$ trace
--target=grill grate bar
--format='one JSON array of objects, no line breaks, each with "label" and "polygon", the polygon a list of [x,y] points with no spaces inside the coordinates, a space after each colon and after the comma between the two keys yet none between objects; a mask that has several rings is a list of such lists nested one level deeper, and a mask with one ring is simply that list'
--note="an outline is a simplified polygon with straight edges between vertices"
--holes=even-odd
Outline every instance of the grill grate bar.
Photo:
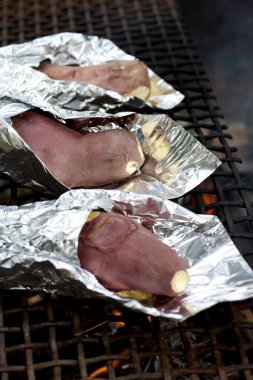
[{"label": "grill grate bar", "polygon": [[[52,307],[50,303],[47,306],[47,314],[48,320],[50,324],[49,331],[49,341],[50,347],[52,354],[52,358],[55,363],[59,362],[59,357],[57,345],[56,332],[56,327],[54,324],[55,320],[54,319],[54,312]],[[61,374],[61,366],[57,365],[55,365],[54,370],[54,377],[56,380],[60,380],[62,379]]]},{"label": "grill grate bar", "polygon": [[26,303],[24,298],[23,304],[24,310],[23,308],[22,315],[22,324],[24,339],[26,348],[25,350],[26,362],[27,376],[28,380],[34,380],[36,379],[34,370],[33,361],[33,352],[31,348],[30,347],[31,342],[31,338],[29,326],[29,314],[25,309]]},{"label": "grill grate bar", "polygon": [[[3,310],[2,297],[0,297],[0,368],[2,367],[6,367],[7,365],[7,361],[5,349],[6,349],[5,344],[5,330],[4,325]],[[7,371],[3,371],[1,375],[1,380],[8,380],[9,378],[8,373]]]},{"label": "grill grate bar", "polygon": [[[81,378],[86,379],[88,376],[87,367],[85,357],[84,347],[80,338],[78,341],[77,339],[77,355],[78,359],[79,367]],[[81,331],[81,329],[80,318],[78,312],[74,310],[73,317],[73,321],[74,331]],[[58,347],[60,348],[59,344],[58,342]],[[75,343],[75,341],[72,342]]]}]

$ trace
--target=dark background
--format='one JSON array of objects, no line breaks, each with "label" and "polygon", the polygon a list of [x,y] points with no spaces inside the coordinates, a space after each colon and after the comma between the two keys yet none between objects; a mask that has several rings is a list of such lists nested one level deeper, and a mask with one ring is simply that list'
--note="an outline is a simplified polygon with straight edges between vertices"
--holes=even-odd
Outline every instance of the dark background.
[{"label": "dark background", "polygon": [[253,143],[253,0],[178,0],[178,4],[202,59],[215,94],[217,97],[217,103],[221,106],[221,111],[225,117],[224,121],[229,127],[228,133],[232,133],[233,139],[229,145],[238,147],[238,151],[237,156],[243,159],[243,163],[239,165],[238,169],[242,172],[246,174],[246,182],[253,187],[253,151],[252,147]]}]

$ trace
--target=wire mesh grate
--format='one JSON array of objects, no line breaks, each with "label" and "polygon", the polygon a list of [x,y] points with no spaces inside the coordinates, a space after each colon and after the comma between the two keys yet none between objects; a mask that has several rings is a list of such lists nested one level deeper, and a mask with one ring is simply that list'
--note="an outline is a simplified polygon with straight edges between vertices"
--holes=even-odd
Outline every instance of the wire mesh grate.
[{"label": "wire mesh grate", "polygon": [[253,345],[252,338],[253,316],[250,303],[226,304],[215,307],[181,324],[168,320],[153,318],[124,310],[97,300],[79,301],[57,299],[44,295],[40,302],[31,305],[31,299],[35,296],[25,293],[10,292],[1,295],[2,320],[0,328],[1,344],[1,365],[0,369],[1,379],[62,379],[82,379],[91,378],[124,380],[129,379],[245,379],[252,379],[252,355]]}]

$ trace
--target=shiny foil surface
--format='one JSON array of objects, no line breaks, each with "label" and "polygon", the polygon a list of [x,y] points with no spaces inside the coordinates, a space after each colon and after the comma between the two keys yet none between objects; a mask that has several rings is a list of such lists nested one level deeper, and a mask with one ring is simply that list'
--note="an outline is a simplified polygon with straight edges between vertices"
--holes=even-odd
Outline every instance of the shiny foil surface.
[{"label": "shiny foil surface", "polygon": [[52,108],[57,115],[58,108],[80,111],[86,110],[93,111],[108,111],[127,104],[139,109],[145,105],[155,108],[167,110],[173,108],[182,101],[184,95],[179,92],[148,68],[148,75],[150,82],[150,92],[146,100],[131,96],[123,96],[114,91],[106,90],[97,86],[76,81],[55,80],[50,78],[45,74],[34,69],[44,60],[50,60],[51,63],[59,65],[71,65],[90,66],[105,63],[114,60],[132,60],[137,59],[119,48],[111,41],[107,39],[75,33],[66,32],[39,38],[22,44],[15,44],[0,48],[0,97],[8,97],[48,111]]},{"label": "shiny foil surface", "polygon": [[[88,297],[100,297],[119,302],[133,310],[140,311],[151,315],[183,320],[220,302],[242,300],[252,296],[253,288],[253,272],[237,250],[223,226],[216,216],[197,215],[173,202],[154,196],[136,194],[115,190],[72,190],[64,194],[56,200],[40,202],[19,206],[0,206],[0,287],[4,289],[29,289],[37,291],[46,291],[79,298]],[[156,237],[175,250],[187,262],[190,281],[186,292],[170,299],[164,304],[158,307],[145,306],[134,299],[123,298],[103,287],[92,274],[80,267],[77,255],[77,245],[79,233],[91,210],[101,208],[108,212],[116,207],[138,223],[148,223]]]},{"label": "shiny foil surface", "polygon": [[[132,113],[120,113],[113,115],[104,113],[80,112],[74,115],[71,110],[69,117],[79,120],[84,127],[79,128],[79,132],[99,133],[104,130],[124,127],[137,136],[145,156],[145,163],[135,176],[120,184],[112,184],[111,187],[142,194],[150,194],[171,199],[181,196],[195,187],[215,171],[221,163],[216,156],[209,151],[195,138],[182,127],[166,115],[144,115]],[[12,127],[10,117],[19,113],[23,104],[15,101],[12,105],[12,109],[8,108],[8,115],[3,101],[3,110],[0,109],[0,171],[9,176],[22,186],[42,192],[50,193],[57,196],[70,189],[57,180]],[[5,118],[1,117],[2,110],[4,114]],[[24,104],[24,111],[28,109]]]}]

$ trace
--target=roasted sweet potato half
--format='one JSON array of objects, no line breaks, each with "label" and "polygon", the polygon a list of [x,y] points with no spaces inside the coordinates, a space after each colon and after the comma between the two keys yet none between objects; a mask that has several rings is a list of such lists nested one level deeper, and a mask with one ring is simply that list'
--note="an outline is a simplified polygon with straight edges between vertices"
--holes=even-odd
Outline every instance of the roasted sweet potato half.
[{"label": "roasted sweet potato half", "polygon": [[110,184],[114,184],[125,180],[137,172],[144,161],[144,156],[140,145],[135,135],[129,131],[121,129],[104,131],[96,133],[87,133],[83,135],[69,128],[62,123],[49,116],[32,111],[28,111],[12,118],[12,124],[14,128],[31,149],[57,179],[65,185],[71,188],[83,187],[88,188],[98,187]]},{"label": "roasted sweet potato half", "polygon": [[107,90],[112,90],[117,92],[124,96],[135,96],[143,100],[147,99],[150,92],[150,82],[147,67],[144,63],[138,60],[116,60],[101,64],[81,67],[79,66],[63,66],[52,64],[46,61],[42,62],[37,69],[38,70],[48,75],[52,79],[59,80],[78,81],[99,86]]},{"label": "roasted sweet potato half", "polygon": [[[125,290],[130,296],[132,292],[141,292],[148,295],[174,296],[185,291],[188,284],[188,276],[185,263],[177,254],[175,250],[162,243],[152,232],[128,217],[120,214],[100,212],[95,212],[92,219],[85,223],[79,235],[78,244],[78,255],[81,267],[86,269],[95,275],[99,282],[108,289],[123,295]],[[140,299],[140,294],[137,293]]]}]

